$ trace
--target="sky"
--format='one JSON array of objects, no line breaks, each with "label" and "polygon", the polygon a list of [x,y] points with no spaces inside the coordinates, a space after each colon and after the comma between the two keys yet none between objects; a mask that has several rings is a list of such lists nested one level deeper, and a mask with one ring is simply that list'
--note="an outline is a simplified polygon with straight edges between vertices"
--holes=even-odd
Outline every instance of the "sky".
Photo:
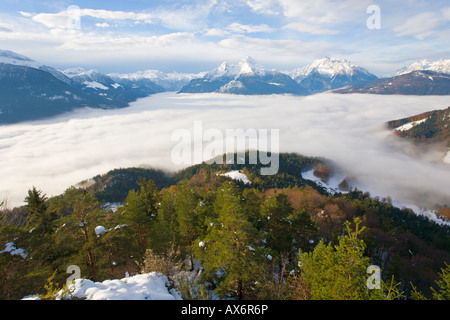
[{"label": "sky", "polygon": [[268,68],[288,71],[308,65],[315,60],[326,56],[346,59],[367,69],[378,76],[389,74],[418,60],[427,59],[434,61],[450,57],[450,3],[446,0],[400,0],[396,1],[376,0],[203,0],[192,1],[180,0],[131,0],[71,1],[1,0],[0,5],[0,49],[11,50],[58,69],[81,67],[98,70],[105,73],[125,73],[153,69],[170,72],[196,73],[213,69],[225,61],[234,63],[246,56],[250,56]]}]

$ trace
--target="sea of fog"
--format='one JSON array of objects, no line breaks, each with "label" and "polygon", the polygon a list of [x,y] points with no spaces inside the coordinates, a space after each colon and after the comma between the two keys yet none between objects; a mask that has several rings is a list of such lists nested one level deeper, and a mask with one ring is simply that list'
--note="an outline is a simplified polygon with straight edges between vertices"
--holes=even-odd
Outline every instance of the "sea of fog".
[{"label": "sea of fog", "polygon": [[194,133],[194,123],[201,121],[202,130],[215,129],[225,134],[227,129],[279,129],[279,152],[294,152],[308,156],[319,156],[331,159],[343,169],[345,173],[358,178],[358,187],[381,197],[390,195],[397,203],[430,206],[437,203],[450,205],[450,165],[442,163],[443,153],[430,151],[425,154],[409,143],[393,136],[385,127],[386,121],[398,119],[432,110],[447,108],[450,104],[449,98],[444,96],[384,96],[359,94],[343,95],[327,93],[304,97],[285,95],[263,96],[246,96],[215,94],[188,94],[162,93],[138,100],[127,108],[116,110],[103,110],[85,109],[44,121],[0,126],[0,199],[7,200],[9,207],[22,205],[28,190],[35,186],[49,196],[60,194],[68,187],[98,174],[103,174],[112,169],[139,166],[148,166],[171,170],[181,169],[184,165],[175,165],[170,154],[177,142],[170,139],[176,129],[185,129]]}]

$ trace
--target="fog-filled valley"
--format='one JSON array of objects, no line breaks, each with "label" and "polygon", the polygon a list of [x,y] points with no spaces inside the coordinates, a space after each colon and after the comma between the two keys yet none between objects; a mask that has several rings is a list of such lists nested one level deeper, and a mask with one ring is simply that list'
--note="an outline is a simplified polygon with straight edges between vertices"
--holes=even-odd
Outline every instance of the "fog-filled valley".
[{"label": "fog-filled valley", "polygon": [[88,108],[47,120],[4,126],[0,127],[0,146],[5,156],[0,159],[1,180],[0,194],[10,207],[22,205],[28,190],[35,186],[51,196],[63,193],[69,186],[116,168],[143,166],[175,171],[187,165],[175,165],[171,159],[171,152],[177,142],[170,139],[176,129],[186,129],[193,133],[195,121],[202,121],[203,132],[211,128],[218,129],[225,135],[227,129],[279,129],[279,151],[327,158],[343,170],[343,175],[354,177],[359,189],[381,197],[389,196],[399,205],[413,205],[417,208],[430,207],[436,204],[449,205],[450,172],[447,164],[443,162],[444,154],[440,150],[423,152],[416,146],[395,136],[386,127],[387,121],[403,118],[424,112],[448,107],[448,99],[444,96],[390,96],[355,94],[345,95],[325,93],[304,97],[288,95],[250,96],[219,94],[179,94],[167,92],[140,99],[127,108],[112,110],[96,110]]}]

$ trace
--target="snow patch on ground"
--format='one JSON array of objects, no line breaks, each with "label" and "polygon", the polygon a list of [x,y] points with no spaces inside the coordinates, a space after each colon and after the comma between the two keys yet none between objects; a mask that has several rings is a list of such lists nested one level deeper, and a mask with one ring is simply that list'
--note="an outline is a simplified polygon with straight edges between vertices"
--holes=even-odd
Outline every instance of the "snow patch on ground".
[{"label": "snow patch on ground", "polygon": [[89,88],[105,90],[109,90],[109,88],[98,82],[94,81],[86,81],[82,83]]},{"label": "snow patch on ground", "polygon": [[12,255],[19,255],[23,258],[26,259],[28,255],[28,253],[26,253],[24,249],[19,248],[19,249],[16,248],[14,242],[10,242],[5,244],[5,249],[1,251],[0,252],[1,253],[8,253],[8,252]]},{"label": "snow patch on ground", "polygon": [[246,184],[251,184],[251,182],[247,177],[247,176],[240,171],[230,171],[230,172],[223,174],[220,175],[223,176],[228,177],[234,180],[238,180],[243,182]]},{"label": "snow patch on ground", "polygon": [[132,277],[126,277],[122,279],[106,280],[102,282],[96,282],[86,279],[77,279],[68,288],[73,298],[92,300],[182,300],[180,295],[173,289],[169,290],[167,286],[168,282],[167,277],[155,272],[145,274],[139,274]]},{"label": "snow patch on ground", "polygon": [[408,123],[393,130],[398,131],[407,131],[418,125],[427,121],[429,119],[427,118],[421,120]]},{"label": "snow patch on ground", "polygon": [[117,225],[115,228],[111,228],[107,229],[103,226],[100,225],[95,228],[95,232],[97,236],[98,237],[102,236],[101,235],[110,231],[119,229],[128,226],[125,224],[121,225]]}]

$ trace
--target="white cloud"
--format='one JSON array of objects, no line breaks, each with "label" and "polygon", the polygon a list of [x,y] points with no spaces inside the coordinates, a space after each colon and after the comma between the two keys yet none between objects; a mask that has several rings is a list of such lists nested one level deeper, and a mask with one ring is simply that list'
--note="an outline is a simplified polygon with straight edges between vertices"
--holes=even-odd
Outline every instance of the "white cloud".
[{"label": "white cloud", "polygon": [[110,26],[110,24],[109,24],[105,22],[106,23],[96,23],[95,25],[100,28],[109,28]]},{"label": "white cloud", "polygon": [[413,36],[420,40],[422,40],[434,34],[436,30],[442,23],[442,17],[440,14],[433,12],[425,12],[416,15],[407,19],[404,23],[394,28],[394,32],[399,36]]},{"label": "white cloud", "polygon": [[216,28],[206,29],[203,33],[204,36],[219,37],[226,37],[234,35],[248,34],[253,33],[270,33],[276,30],[266,24],[258,25],[245,25],[238,23],[233,23],[228,26],[222,29]]},{"label": "white cloud", "polygon": [[357,21],[357,17],[364,17],[366,14],[366,9],[373,2],[369,0],[304,0],[300,1],[294,0],[279,0],[280,5],[282,6],[284,15],[289,18],[302,21],[307,21],[316,24],[336,25],[345,22]]},{"label": "white cloud", "polygon": [[450,20],[450,7],[448,7],[443,9],[442,8],[442,12],[444,19],[449,20]]},{"label": "white cloud", "polygon": [[212,28],[204,31],[203,35],[213,37],[224,37],[229,36],[232,34],[229,31],[217,28]]},{"label": "white cloud", "polygon": [[52,14],[42,13],[32,16],[32,20],[33,20],[40,23],[49,28],[62,28],[66,29],[68,25],[68,22],[69,16],[66,12],[62,12],[60,13]]},{"label": "white cloud", "polygon": [[31,17],[34,15],[32,13],[21,11],[19,11],[20,14],[25,17]]},{"label": "white cloud", "polygon": [[128,20],[137,21],[141,23],[153,23],[153,18],[152,14],[119,11],[115,11],[96,9],[81,9],[76,11],[72,10],[67,10],[56,13],[41,13],[35,14],[24,12],[19,12],[25,17],[31,17],[35,21],[40,23],[49,28],[56,28],[67,29],[71,19],[80,19],[83,17],[87,16],[103,20],[113,21]]},{"label": "white cloud", "polygon": [[249,55],[258,60],[264,60],[279,63],[286,63],[286,61],[292,61],[301,65],[305,65],[313,60],[326,55],[331,51],[336,50],[335,45],[327,42],[303,42],[299,40],[278,40],[247,37],[247,36],[225,38],[216,44],[220,48],[229,50],[230,54],[241,56]]},{"label": "white cloud", "polygon": [[118,11],[99,9],[95,9],[85,8],[74,11],[69,9],[56,13],[40,13],[36,14],[25,12],[19,12],[25,17],[31,17],[33,20],[42,24],[49,28],[61,28],[65,29],[67,26],[67,21],[75,15],[79,18],[86,17],[90,17],[107,21],[119,21],[130,20],[138,23],[159,24],[170,29],[185,30],[193,30],[201,27],[205,27],[205,20],[216,3],[212,0],[197,1],[194,5],[184,5],[177,8],[156,8],[152,11],[146,12]]},{"label": "white cloud", "polygon": [[319,26],[311,24],[300,22],[293,22],[283,27],[283,29],[290,29],[295,30],[299,32],[306,33],[308,33],[316,35],[334,35],[339,34],[339,31],[330,29],[323,28]]},{"label": "white cloud", "polygon": [[237,23],[234,23],[229,25],[226,29],[232,32],[237,33],[253,33],[268,32],[272,32],[275,30],[266,24],[258,25],[245,25]]},{"label": "white cloud", "polygon": [[147,23],[152,23],[152,18],[153,18],[152,14],[146,13],[125,12],[123,11],[114,11],[99,9],[80,9],[80,16],[88,16],[99,19],[108,20],[130,20],[139,21]]},{"label": "white cloud", "polygon": [[280,13],[279,2],[278,0],[249,0],[245,3],[255,12],[261,14],[275,15]]}]

